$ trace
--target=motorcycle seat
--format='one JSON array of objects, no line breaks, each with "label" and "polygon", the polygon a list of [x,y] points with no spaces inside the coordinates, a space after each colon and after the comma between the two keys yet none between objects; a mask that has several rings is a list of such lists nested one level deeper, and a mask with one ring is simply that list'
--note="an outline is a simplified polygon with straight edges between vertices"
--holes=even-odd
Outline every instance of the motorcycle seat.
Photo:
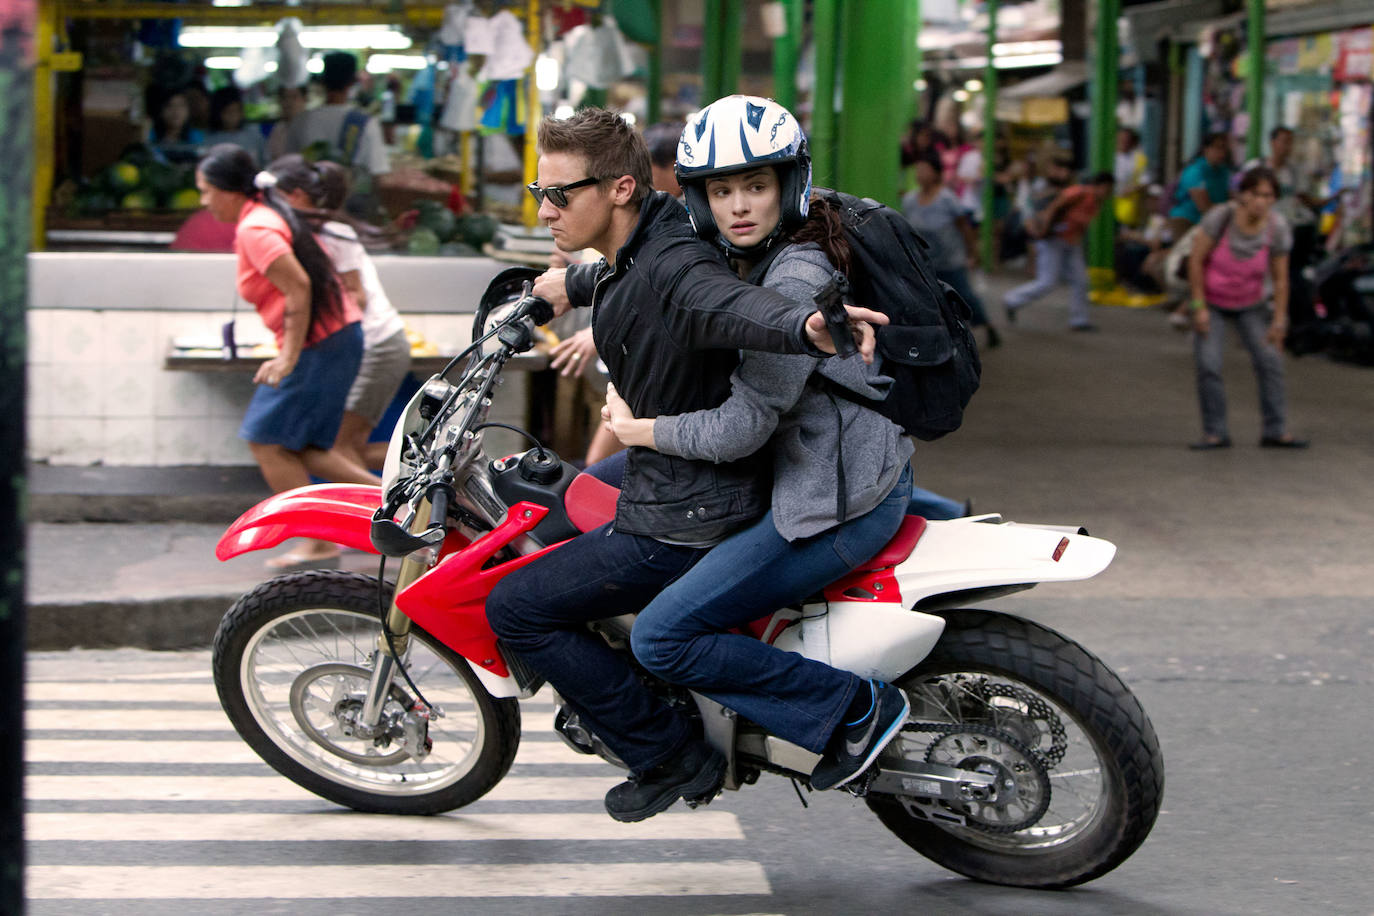
[{"label": "motorcycle seat", "polygon": [[568,519],[579,532],[590,531],[614,519],[616,502],[620,493],[619,489],[603,482],[589,474],[579,473],[565,491],[563,502]]},{"label": "motorcycle seat", "polygon": [[873,558],[856,568],[855,572],[871,571],[894,566],[906,560],[927,528],[927,523],[924,517],[913,515],[906,515],[894,536]]}]

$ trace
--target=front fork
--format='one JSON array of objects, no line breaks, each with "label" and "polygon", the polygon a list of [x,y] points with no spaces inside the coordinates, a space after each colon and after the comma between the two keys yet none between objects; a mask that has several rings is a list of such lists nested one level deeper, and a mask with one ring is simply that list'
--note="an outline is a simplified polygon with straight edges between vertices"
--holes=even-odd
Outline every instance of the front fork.
[{"label": "front fork", "polygon": [[[378,636],[369,685],[359,720],[364,727],[376,729],[398,669],[408,650],[412,621],[397,605],[396,598],[410,585],[427,572],[437,551],[423,550],[402,559],[391,603],[386,613],[386,626]],[[432,505],[429,500],[422,500],[410,527],[412,534],[423,531],[428,527]]]}]

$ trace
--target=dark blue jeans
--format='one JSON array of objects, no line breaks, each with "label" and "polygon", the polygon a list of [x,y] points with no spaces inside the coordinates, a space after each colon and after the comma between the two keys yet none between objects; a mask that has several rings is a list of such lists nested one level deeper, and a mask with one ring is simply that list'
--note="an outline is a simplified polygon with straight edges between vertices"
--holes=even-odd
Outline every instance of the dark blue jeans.
[{"label": "dark blue jeans", "polygon": [[668,545],[647,537],[618,533],[608,524],[580,536],[502,580],[487,599],[486,610],[490,625],[506,646],[544,676],[585,723],[634,771],[641,773],[669,759],[692,735],[688,721],[653,695],[639,679],[629,661],[584,626],[586,622],[638,611],[707,552],[702,549]]},{"label": "dark blue jeans", "polygon": [[772,513],[719,544],[646,607],[637,618],[632,635],[632,647],[638,660],[650,671],[670,682],[690,687],[764,727],[777,736],[820,754],[863,681],[858,676],[727,630],[801,601],[872,557],[894,536],[905,514],[912,486],[909,467],[886,499],[868,513],[815,536],[788,542],[777,532]]}]

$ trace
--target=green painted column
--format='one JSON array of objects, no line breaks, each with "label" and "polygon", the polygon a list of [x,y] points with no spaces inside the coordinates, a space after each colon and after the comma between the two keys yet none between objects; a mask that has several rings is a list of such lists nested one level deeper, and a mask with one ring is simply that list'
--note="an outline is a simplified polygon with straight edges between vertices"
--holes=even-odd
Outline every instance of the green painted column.
[{"label": "green painted column", "polygon": [[723,37],[719,31],[724,0],[705,0],[703,18],[702,73],[702,94],[700,102],[703,107],[720,97],[722,83],[720,70],[723,57]]},{"label": "green painted column", "polygon": [[[0,732],[10,737],[0,748],[0,913],[24,912],[23,757],[24,688],[25,640],[25,523],[26,481],[25,448],[27,255],[33,230],[31,216],[35,147],[35,8],[38,4],[10,4],[0,38],[0,160],[6,164],[0,175],[0,408],[5,419],[0,426],[0,698]],[[40,44],[36,51],[46,62],[53,50]],[[41,72],[50,78],[51,70],[45,66]]]},{"label": "green painted column", "polygon": [[837,59],[839,13],[838,0],[814,0],[812,29],[814,52],[814,65],[813,98],[810,143],[813,165],[813,182],[819,186],[834,187],[836,183],[835,157],[836,131],[836,113],[834,109],[835,82]]},{"label": "green painted column", "polygon": [[797,100],[796,78],[800,49],[802,42],[803,18],[802,0],[782,0],[785,17],[786,32],[773,40],[773,78],[774,84],[773,99],[795,114]]},{"label": "green painted column", "polygon": [[744,22],[744,0],[722,0],[721,41],[721,52],[719,97],[737,93],[742,65],[742,37]]},{"label": "green painted column", "polygon": [[653,43],[648,46],[646,90],[647,98],[646,114],[648,124],[657,123],[661,118],[662,74],[662,9],[661,0],[653,0],[653,14],[655,25],[655,34]]},{"label": "green painted column", "polygon": [[842,23],[843,102],[837,137],[837,178],[839,189],[860,196],[868,196],[894,207],[899,204],[901,181],[899,149],[911,106],[906,17],[911,13],[908,0],[868,0],[844,5]]},{"label": "green painted column", "polygon": [[1246,105],[1248,117],[1247,146],[1247,160],[1261,157],[1262,147],[1264,83],[1266,58],[1265,47],[1265,0],[1247,0],[1247,44]]},{"label": "green painted column", "polygon": [[[1115,154],[1117,87],[1119,67],[1118,24],[1120,13],[1120,0],[1101,0],[1096,7],[1097,17],[1093,47],[1093,78],[1091,88],[1090,153],[1090,171],[1112,171]],[[1104,206],[1089,230],[1088,245],[1088,262],[1096,285],[1109,285],[1113,279],[1115,219],[1112,206]]]},{"label": "green painted column", "polygon": [[920,0],[908,0],[905,27],[904,44],[907,50],[908,70],[906,84],[910,92],[910,106],[909,117],[913,119],[919,116],[921,109],[921,92],[916,89],[916,82],[923,78],[923,58],[919,43],[919,36],[923,24]]},{"label": "green painted column", "polygon": [[988,18],[986,48],[987,59],[984,75],[984,90],[983,173],[981,210],[983,217],[980,223],[980,258],[984,269],[991,269],[994,263],[994,224],[993,215],[996,136],[997,71],[995,66],[994,47],[997,41],[998,0],[987,0],[986,9]]}]

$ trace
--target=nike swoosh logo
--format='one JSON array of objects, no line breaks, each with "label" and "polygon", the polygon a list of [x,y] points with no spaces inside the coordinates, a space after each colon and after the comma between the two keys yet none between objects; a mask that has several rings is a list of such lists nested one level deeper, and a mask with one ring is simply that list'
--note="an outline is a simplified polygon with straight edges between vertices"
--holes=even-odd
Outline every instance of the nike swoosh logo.
[{"label": "nike swoosh logo", "polygon": [[871,742],[874,732],[878,725],[878,712],[876,708],[868,726],[858,741],[853,741],[846,738],[844,745],[845,753],[852,757],[859,757]]}]

